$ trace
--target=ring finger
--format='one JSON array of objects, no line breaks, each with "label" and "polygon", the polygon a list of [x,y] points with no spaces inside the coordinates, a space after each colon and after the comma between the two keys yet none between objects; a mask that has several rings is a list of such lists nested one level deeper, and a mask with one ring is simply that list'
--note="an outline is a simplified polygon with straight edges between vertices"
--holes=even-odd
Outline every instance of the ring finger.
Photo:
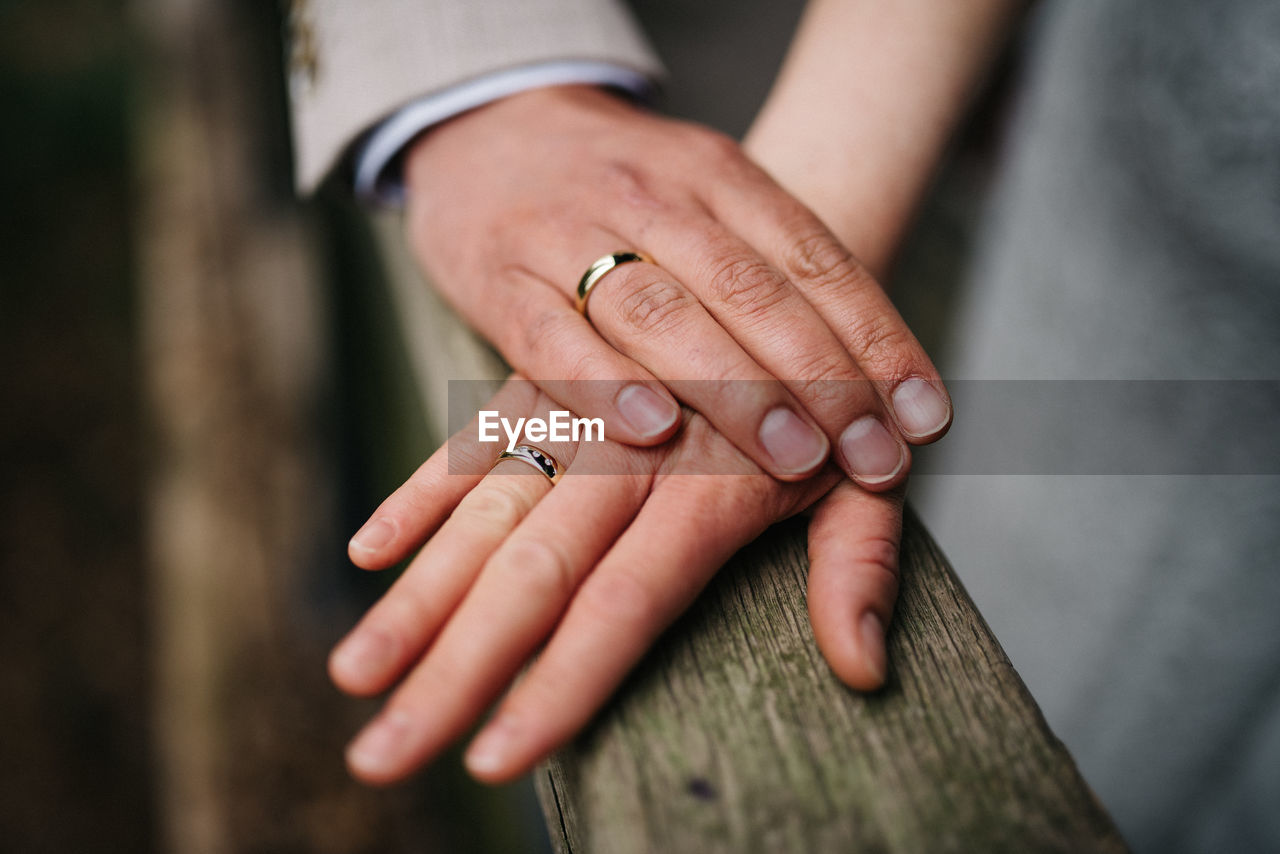
[{"label": "ring finger", "polygon": [[[344,691],[361,696],[380,693],[393,684],[427,647],[465,595],[486,560],[551,489],[551,481],[523,459],[497,460],[501,446],[493,446],[489,459],[494,461],[491,471],[462,498],[436,534],[426,544],[398,580],[335,649],[328,663],[332,679]],[[575,450],[573,443],[539,443],[563,470],[573,461]],[[539,395],[534,413],[547,413],[552,406],[546,396]]]},{"label": "ring finger", "polygon": [[[386,783],[407,775],[461,735],[514,677],[539,644],[549,635],[580,582],[630,522],[645,500],[652,476],[638,469],[608,477],[568,476],[533,508],[514,532],[488,558],[473,585],[425,655],[392,696],[383,711],[367,726],[348,749],[348,761],[355,775],[371,782]],[[609,462],[606,470],[623,472],[616,462]]]}]

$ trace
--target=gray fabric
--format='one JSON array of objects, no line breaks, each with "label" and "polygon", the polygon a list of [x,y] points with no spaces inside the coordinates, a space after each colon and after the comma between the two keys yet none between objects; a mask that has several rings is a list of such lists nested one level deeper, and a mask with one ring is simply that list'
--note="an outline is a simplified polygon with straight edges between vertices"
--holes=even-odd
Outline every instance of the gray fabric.
[{"label": "gray fabric", "polygon": [[[981,240],[945,374],[965,378],[1280,378],[1280,4],[1249,0],[1074,0],[1045,7]],[[938,476],[916,480],[912,496],[1057,731],[1137,851],[1260,851],[1280,849],[1280,477]],[[1015,427],[1037,437],[1044,460],[1071,442],[1047,411]],[[1167,421],[1165,428],[1189,444],[1203,440],[1189,419]],[[1280,402],[1272,400],[1270,423],[1280,427]],[[1135,423],[1151,415],[1135,407]]]},{"label": "gray fabric", "polygon": [[308,193],[336,166],[351,144],[368,128],[414,99],[489,72],[542,61],[562,59],[606,60],[656,77],[662,70],[624,5],[616,0],[368,0],[300,0],[292,4],[290,18],[290,85],[297,186]]}]

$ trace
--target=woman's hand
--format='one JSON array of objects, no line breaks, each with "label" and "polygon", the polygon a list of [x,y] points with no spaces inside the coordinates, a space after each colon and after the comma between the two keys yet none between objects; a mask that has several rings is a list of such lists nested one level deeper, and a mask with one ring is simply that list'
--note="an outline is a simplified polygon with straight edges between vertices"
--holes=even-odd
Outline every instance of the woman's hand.
[{"label": "woman's hand", "polygon": [[[901,523],[901,492],[869,494],[830,467],[806,482],[782,483],[764,473],[698,414],[690,414],[678,436],[657,448],[639,448],[614,442],[536,443],[557,460],[564,475],[556,485],[523,461],[504,461],[487,473],[502,446],[477,441],[476,422],[456,435],[382,505],[351,542],[350,555],[358,565],[371,569],[387,568],[427,542],[400,578],[333,653],[329,666],[335,683],[351,694],[373,696],[399,683],[381,711],[347,751],[351,771],[368,782],[385,783],[404,778],[463,735],[510,684],[538,649],[546,646],[523,679],[516,683],[465,755],[470,772],[484,781],[505,781],[526,771],[584,727],[663,630],[683,611],[730,555],[774,522],[800,512],[828,493],[810,526],[809,602],[815,637],[837,675],[856,689],[874,690],[885,678],[884,632],[897,594],[897,549]],[[488,405],[508,417],[540,415],[559,407],[531,383],[513,380]]]},{"label": "woman's hand", "polygon": [[[408,240],[441,292],[516,367],[577,413],[606,419],[610,436],[632,445],[656,445],[676,433],[680,412],[665,381],[691,380],[682,399],[762,469],[782,480],[800,480],[821,470],[833,447],[836,464],[869,490],[887,490],[902,482],[911,463],[908,445],[931,442],[947,430],[951,406],[933,366],[872,275],[841,245],[811,212],[747,159],[736,143],[704,128],[652,115],[598,89],[568,85],[510,96],[438,126],[411,147],[406,161]],[[578,280],[594,260],[615,251],[645,252],[655,263],[627,263],[606,274],[590,297],[589,321],[575,310],[573,296]]]}]

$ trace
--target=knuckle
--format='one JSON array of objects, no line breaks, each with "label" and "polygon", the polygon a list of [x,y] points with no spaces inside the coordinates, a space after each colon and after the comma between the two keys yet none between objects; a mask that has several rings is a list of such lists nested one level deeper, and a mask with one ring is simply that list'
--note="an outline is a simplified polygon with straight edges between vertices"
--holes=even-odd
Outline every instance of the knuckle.
[{"label": "knuckle", "polygon": [[654,191],[650,178],[635,164],[621,159],[614,159],[604,165],[601,177],[601,183],[607,195],[620,200],[629,205],[645,208],[659,204],[658,196]]},{"label": "knuckle", "polygon": [[860,281],[859,277],[867,275],[849,251],[821,226],[815,225],[806,229],[788,245],[783,257],[784,269],[793,277],[814,287],[822,288],[834,285],[847,286]]},{"label": "knuckle", "polygon": [[737,183],[756,173],[759,169],[744,153],[739,142],[724,133],[699,125],[690,125],[685,132],[677,156],[693,170],[690,174],[701,179],[699,183],[707,190],[713,189],[716,184],[723,182]]},{"label": "knuckle", "polygon": [[890,603],[896,598],[899,584],[899,558],[900,544],[896,539],[886,536],[872,536],[852,542],[827,541],[821,544],[816,543],[811,546],[811,561],[825,560],[830,563],[853,568],[858,572],[862,589],[870,590],[875,598]]},{"label": "knuckle", "polygon": [[730,163],[734,162],[743,156],[739,143],[728,135],[712,129],[691,124],[690,131],[689,145],[694,152],[712,161],[723,163]]},{"label": "knuckle", "polygon": [[842,393],[847,395],[850,390],[849,383],[857,380],[860,376],[854,363],[843,350],[830,347],[830,340],[825,338],[799,343],[792,336],[793,353],[787,365],[789,385],[802,394],[811,390],[820,392],[829,386],[831,394]]},{"label": "knuckle", "polygon": [[855,353],[867,374],[874,379],[885,379],[894,375],[901,362],[899,354],[904,353],[914,344],[914,338],[901,322],[881,315],[866,318],[854,323],[847,333],[851,346],[851,351]]},{"label": "knuckle", "polygon": [[381,604],[381,609],[378,615],[377,630],[385,637],[399,642],[412,636],[431,620],[433,612],[432,603],[429,597],[415,585],[405,585],[392,596],[385,597]]},{"label": "knuckle", "polygon": [[816,359],[806,372],[796,373],[797,379],[789,382],[790,389],[811,413],[837,412],[851,401],[864,402],[875,400],[875,393],[868,383],[848,373],[842,365],[833,365],[824,360],[820,362]]},{"label": "knuckle", "polygon": [[520,585],[539,601],[565,601],[571,596],[577,585],[568,557],[562,549],[553,542],[540,538],[512,541],[502,550],[501,563],[504,571],[519,580]]},{"label": "knuckle", "polygon": [[854,549],[853,559],[868,569],[877,577],[872,580],[878,585],[883,585],[886,593],[896,593],[898,581],[899,543],[890,537],[876,536],[861,540]]},{"label": "knuckle", "polygon": [[711,295],[719,302],[740,312],[752,315],[768,312],[784,299],[787,293],[785,279],[761,260],[744,257],[736,257],[720,263],[712,271],[708,279]]},{"label": "knuckle", "polygon": [[673,284],[662,279],[652,279],[648,281],[633,282],[621,282],[612,290],[617,317],[624,325],[641,334],[649,334],[670,329],[679,323],[680,316],[689,309],[690,298],[685,292]]},{"label": "knuckle", "polygon": [[488,478],[481,488],[474,489],[463,498],[455,512],[466,524],[501,530],[509,530],[514,528],[525,515],[527,504],[523,497],[512,487],[502,482],[505,478]]}]

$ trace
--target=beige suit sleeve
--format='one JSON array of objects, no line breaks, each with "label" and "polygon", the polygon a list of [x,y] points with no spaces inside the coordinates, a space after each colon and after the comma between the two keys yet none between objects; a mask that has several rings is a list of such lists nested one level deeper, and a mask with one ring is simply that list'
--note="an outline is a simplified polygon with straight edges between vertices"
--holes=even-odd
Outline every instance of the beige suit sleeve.
[{"label": "beige suit sleeve", "polygon": [[334,169],[354,141],[374,124],[416,98],[493,71],[552,60],[573,59],[602,60],[657,76],[661,67],[626,7],[618,0],[294,0],[290,5],[290,91],[297,185],[301,192],[310,192]]}]

